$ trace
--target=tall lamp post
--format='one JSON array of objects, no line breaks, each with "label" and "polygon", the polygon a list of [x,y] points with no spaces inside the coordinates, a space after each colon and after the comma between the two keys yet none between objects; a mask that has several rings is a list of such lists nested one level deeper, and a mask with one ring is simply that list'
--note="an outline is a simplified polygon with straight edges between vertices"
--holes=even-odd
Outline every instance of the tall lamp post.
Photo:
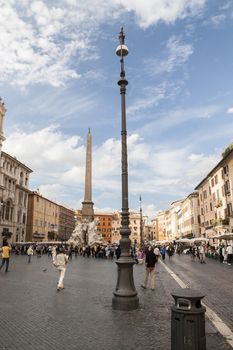
[{"label": "tall lamp post", "polygon": [[141,194],[140,197],[139,201],[140,205],[140,247],[142,248],[144,242],[143,241],[143,227],[142,212],[142,203]]},{"label": "tall lamp post", "polygon": [[118,275],[116,288],[113,294],[112,305],[113,309],[120,310],[133,310],[139,308],[139,299],[135,288],[133,274],[133,269],[134,261],[130,254],[130,247],[131,241],[129,238],[131,231],[129,227],[128,189],[128,174],[127,151],[127,141],[126,118],[126,110],[125,101],[126,87],[128,83],[125,77],[124,64],[124,58],[128,53],[128,49],[124,42],[125,37],[123,29],[122,27],[119,36],[120,45],[116,48],[116,55],[120,57],[121,68],[120,77],[118,84],[120,86],[121,104],[121,146],[122,150],[121,154],[122,166],[122,202],[121,225],[120,233],[121,235],[120,245],[121,251],[121,255],[117,262],[118,270]]}]

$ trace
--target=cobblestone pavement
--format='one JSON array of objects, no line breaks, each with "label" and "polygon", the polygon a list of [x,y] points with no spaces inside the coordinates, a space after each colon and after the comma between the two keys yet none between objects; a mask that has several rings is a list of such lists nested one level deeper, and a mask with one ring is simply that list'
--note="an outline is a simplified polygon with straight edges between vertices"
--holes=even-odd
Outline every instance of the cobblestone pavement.
[{"label": "cobblestone pavement", "polygon": [[171,269],[191,288],[195,288],[202,291],[207,296],[204,300],[207,306],[208,306],[217,313],[220,318],[227,324],[229,328],[233,331],[233,266],[228,266],[227,264],[223,264],[216,260],[209,258],[206,259],[206,264],[200,264],[199,260],[192,261],[190,256],[183,254],[179,256],[175,255],[170,262],[168,258],[164,263]]},{"label": "cobblestone pavement", "polygon": [[[116,264],[112,261],[79,257],[69,262],[65,279],[65,290],[56,292],[57,270],[52,266],[51,259],[44,256],[40,258],[33,257],[31,264],[27,264],[27,257],[21,256],[12,256],[9,273],[0,272],[0,350],[44,350],[48,349],[55,350],[87,350],[97,348],[103,348],[107,350],[142,350],[170,350],[170,306],[174,303],[170,292],[178,287],[176,283],[168,274],[161,264],[157,264],[156,287],[155,291],[139,289],[143,278],[144,266],[140,265],[134,265],[134,277],[140,300],[140,309],[135,311],[127,312],[112,310],[111,304],[112,293],[115,288],[117,273]],[[227,350],[231,349],[211,325],[207,321],[206,325],[208,350],[215,350],[219,348]],[[166,262],[169,266],[179,270],[180,276],[189,282],[189,277],[193,275],[184,265],[190,263],[187,257],[176,258],[171,262]],[[207,289],[207,282],[198,270],[211,269],[211,265],[202,266],[196,265],[191,268],[196,273],[191,286],[203,290],[201,283],[202,279]],[[220,291],[212,293],[209,289],[205,302],[211,303],[214,297],[216,303],[223,304]],[[221,280],[225,280],[222,272]]]}]

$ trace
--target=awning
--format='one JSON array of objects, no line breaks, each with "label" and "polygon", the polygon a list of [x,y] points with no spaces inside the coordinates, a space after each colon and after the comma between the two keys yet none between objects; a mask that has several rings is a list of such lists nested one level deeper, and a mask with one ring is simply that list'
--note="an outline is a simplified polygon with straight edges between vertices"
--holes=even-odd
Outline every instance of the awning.
[{"label": "awning", "polygon": [[227,240],[233,240],[233,233],[225,233],[227,234],[217,235],[213,237],[210,237],[214,239],[218,239],[222,240],[220,239]]},{"label": "awning", "polygon": [[195,242],[207,242],[210,240],[208,238],[202,237],[197,237],[190,240],[194,243]]}]

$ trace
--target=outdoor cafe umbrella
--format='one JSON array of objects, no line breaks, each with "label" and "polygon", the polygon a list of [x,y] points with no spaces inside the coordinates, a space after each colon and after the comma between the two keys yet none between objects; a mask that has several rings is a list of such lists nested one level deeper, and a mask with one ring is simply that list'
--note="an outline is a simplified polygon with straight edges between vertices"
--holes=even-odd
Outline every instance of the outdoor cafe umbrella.
[{"label": "outdoor cafe umbrella", "polygon": [[194,243],[195,242],[207,242],[210,240],[208,238],[202,237],[197,237],[190,240]]},{"label": "outdoor cafe umbrella", "polygon": [[179,243],[192,243],[192,240],[188,238],[180,238],[182,239],[176,240],[177,243],[181,242]]}]

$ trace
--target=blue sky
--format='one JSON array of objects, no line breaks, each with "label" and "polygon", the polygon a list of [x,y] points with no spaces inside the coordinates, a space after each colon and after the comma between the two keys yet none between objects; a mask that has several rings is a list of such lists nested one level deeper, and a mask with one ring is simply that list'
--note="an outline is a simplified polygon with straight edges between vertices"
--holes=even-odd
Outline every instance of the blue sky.
[{"label": "blue sky", "polygon": [[97,210],[121,210],[120,121],[120,99],[118,82],[120,67],[119,58],[115,55],[120,27],[124,26],[129,54],[125,60],[126,75],[129,82],[126,99],[127,109],[129,179],[129,205],[132,210],[138,209],[140,193],[143,201],[143,210],[151,217],[160,209],[168,208],[172,201],[187,196],[219,160],[224,149],[233,140],[233,88],[232,84],[233,54],[232,36],[233,28],[233,0],[174,0],[169,3],[164,0],[84,0],[35,1],[31,0],[0,0],[1,11],[0,16],[0,94],[7,107],[4,129],[6,138],[3,149],[33,169],[30,184],[31,189],[39,189],[44,196],[73,208],[80,208],[83,198],[86,133],[90,126],[93,139],[93,200]]}]

